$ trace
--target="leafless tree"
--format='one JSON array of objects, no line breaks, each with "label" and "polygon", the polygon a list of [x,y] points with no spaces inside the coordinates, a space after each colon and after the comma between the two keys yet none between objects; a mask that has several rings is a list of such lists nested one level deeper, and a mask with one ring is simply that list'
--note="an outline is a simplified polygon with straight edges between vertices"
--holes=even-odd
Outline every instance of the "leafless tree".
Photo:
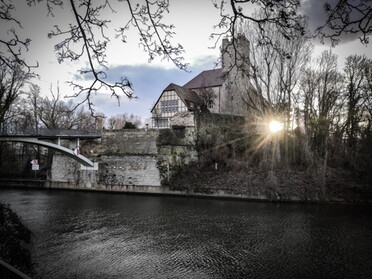
[{"label": "leafless tree", "polygon": [[[226,36],[234,38],[241,32],[240,28],[241,22],[249,22],[258,28],[260,35],[260,43],[265,44],[274,44],[270,36],[265,28],[265,24],[272,24],[276,26],[276,30],[285,38],[289,40],[293,39],[293,35],[297,33],[304,35],[307,33],[306,28],[303,24],[303,20],[299,12],[301,1],[297,0],[275,1],[257,0],[213,0],[214,6],[220,10],[221,20],[216,26],[223,31],[211,35],[219,37]],[[341,36],[350,34],[359,35],[360,39],[363,44],[368,44],[368,37],[371,33],[372,29],[372,25],[371,18],[372,12],[370,0],[358,0],[354,1],[342,0],[337,0],[334,6],[327,2],[324,6],[327,16],[324,23],[319,23],[320,26],[315,30],[315,35],[319,36],[323,39],[328,38],[334,43],[340,40]],[[260,13],[250,14],[251,10],[260,11]]]},{"label": "leafless tree", "polygon": [[[70,24],[67,29],[63,29],[58,26],[47,35],[50,37],[61,37],[64,39],[55,46],[58,56],[60,62],[68,59],[73,61],[78,60],[83,56],[88,60],[90,66],[86,69],[80,69],[80,74],[85,76],[89,79],[93,77],[92,81],[88,86],[84,86],[75,82],[71,81],[70,84],[75,90],[73,97],[84,96],[83,102],[87,102],[90,109],[92,109],[92,103],[91,99],[92,93],[102,90],[105,88],[109,90],[113,96],[119,99],[122,94],[132,99],[134,95],[130,81],[125,77],[121,77],[120,80],[113,83],[108,82],[106,52],[110,39],[106,34],[107,29],[107,25],[110,21],[108,18],[102,17],[102,12],[109,9],[114,12],[109,0],[102,1],[99,5],[95,1],[87,0],[70,0],[68,4],[72,10],[74,16],[75,22]],[[186,69],[186,65],[183,61],[183,49],[181,45],[172,46],[171,39],[174,34],[173,30],[174,26],[164,24],[162,20],[164,13],[168,12],[169,0],[147,1],[129,1],[123,1],[123,11],[128,9],[131,15],[127,18],[123,18],[124,25],[116,28],[117,34],[116,38],[120,38],[125,43],[127,39],[126,32],[131,26],[137,29],[140,37],[140,43],[149,56],[149,60],[153,60],[157,55],[170,60],[181,69]],[[53,1],[53,4],[62,6],[62,1]],[[73,45],[79,45],[75,49]]]},{"label": "leafless tree", "polygon": [[204,108],[208,108],[206,109],[213,107],[213,106],[215,103],[216,95],[211,88],[207,88],[203,87],[198,93],[199,97],[202,99]]},{"label": "leafless tree", "polygon": [[30,104],[30,108],[29,108],[34,124],[32,128],[38,133],[40,124],[39,121],[39,116],[40,106],[42,102],[42,99],[40,95],[40,88],[39,86],[35,84],[31,84],[30,89],[27,95]]},{"label": "leafless tree", "polygon": [[316,33],[321,36],[322,40],[329,38],[333,44],[339,43],[341,35],[359,35],[360,37],[361,43],[367,45],[369,42],[369,35],[371,35],[372,29],[372,8],[370,0],[358,0],[354,1],[342,0],[338,0],[333,7],[328,1],[324,6],[327,16],[325,23],[316,29]]},{"label": "leafless tree", "polygon": [[[248,23],[257,33],[258,38],[257,43],[260,45],[270,45],[280,53],[283,51],[275,43],[270,33],[268,26],[274,26],[276,31],[287,40],[293,39],[295,34],[305,35],[305,28],[302,23],[303,17],[297,12],[300,5],[300,0],[275,1],[257,0],[259,1],[245,0],[213,0],[215,8],[219,9],[221,18],[219,22],[216,26],[220,31],[212,33],[211,37],[215,39],[216,45],[222,38],[227,37],[231,38],[230,42],[224,51],[232,47],[235,53],[235,62],[231,67],[239,67],[239,61],[244,58],[244,54],[239,52],[236,40],[240,34],[244,33],[244,29]],[[251,15],[252,10],[257,11]]]},{"label": "leafless tree", "polygon": [[38,115],[40,120],[45,128],[50,129],[72,129],[75,124],[73,120],[73,114],[74,112],[72,103],[66,104],[61,98],[61,94],[59,86],[57,84],[57,91],[55,94],[51,84],[50,91],[52,98],[47,97],[43,98],[39,106],[38,111]]},{"label": "leafless tree", "polygon": [[[117,12],[112,7],[111,0],[94,1],[90,0],[71,0],[67,1],[57,0],[27,0],[28,5],[35,5],[42,1],[48,9],[48,14],[53,16],[57,8],[70,9],[73,15],[74,21],[69,23],[66,28],[55,25],[53,30],[49,32],[48,37],[60,37],[61,41],[55,45],[59,63],[65,60],[75,61],[84,58],[88,60],[88,67],[78,72],[91,81],[88,86],[72,81],[70,83],[74,90],[73,97],[83,96],[80,104],[86,102],[92,111],[92,94],[101,90],[107,90],[118,99],[123,95],[131,98],[135,97],[130,81],[126,77],[122,77],[117,81],[111,83],[107,72],[108,62],[106,58],[106,51],[111,39],[107,34],[108,24],[110,20],[107,16],[106,11]],[[140,44],[151,60],[158,56],[171,61],[179,68],[185,70],[187,66],[183,61],[183,47],[179,44],[174,44],[172,40],[174,34],[174,25],[163,23],[163,15],[169,12],[169,0],[158,0],[154,1],[146,0],[127,0],[118,2],[118,11],[123,14],[122,24],[115,27],[116,37],[125,43],[127,41],[126,32],[131,26],[139,32]],[[0,39],[0,64],[12,68],[15,62],[30,71],[33,66],[27,63],[22,57],[22,53],[28,50],[31,41],[29,38],[23,39],[19,37],[15,28],[11,27],[8,31],[8,39]],[[21,19],[15,17],[15,7],[12,0],[5,0],[0,2],[0,21],[4,24],[10,24],[22,29]]]},{"label": "leafless tree", "polygon": [[107,122],[109,131],[110,130],[114,130],[123,129],[124,126],[126,121],[126,116],[122,114],[122,115],[113,116],[109,118],[108,118]]},{"label": "leafless tree", "polygon": [[[279,59],[279,53],[270,45],[259,45],[257,41],[259,39],[256,32],[252,32],[249,30],[255,30],[254,28],[250,28],[251,25],[248,25],[246,29],[246,34],[245,34],[251,43],[250,52],[250,75],[257,90],[258,94],[262,95],[268,102],[271,107],[276,101],[274,100],[272,95],[275,91],[275,87],[277,83],[275,83],[275,73],[276,65]],[[273,28],[268,28],[267,33],[275,42],[278,34],[274,30]]]},{"label": "leafless tree", "polygon": [[137,127],[141,126],[142,122],[140,118],[140,117],[133,115],[134,114],[129,115],[126,113],[122,114],[110,117],[107,121],[108,129],[112,130],[116,130],[123,129],[126,123],[128,122],[132,123],[135,127]]},{"label": "leafless tree", "polygon": [[[270,1],[260,0],[256,1],[248,0],[213,0],[214,6],[221,11],[220,12],[221,19],[217,26],[224,31],[212,34],[212,36],[217,36],[218,39],[225,36],[236,38],[240,32],[239,28],[242,22],[250,22],[256,26],[260,35],[260,44],[270,44],[274,45],[270,36],[267,35],[267,30],[265,27],[266,24],[272,24],[276,26],[277,31],[289,40],[292,36],[294,31],[305,32],[303,27],[300,23],[301,16],[297,13],[300,2],[299,0],[275,1]],[[260,12],[253,15],[248,13],[252,11],[252,7]]]},{"label": "leafless tree", "polygon": [[103,129],[106,116],[102,113],[95,113],[94,117],[93,115],[82,106],[80,108],[74,111],[73,122],[74,122],[74,126],[73,128],[78,130],[93,131],[99,131]]},{"label": "leafless tree", "polygon": [[[139,32],[140,44],[149,56],[149,60],[159,57],[170,60],[181,69],[186,69],[186,65],[183,61],[183,47],[178,44],[173,44],[174,24],[164,24],[164,15],[169,12],[169,6],[170,0],[128,0],[124,1],[104,0],[98,2],[90,0],[27,0],[28,5],[35,5],[41,2],[46,6],[50,15],[56,12],[56,7],[71,10],[74,20],[66,26],[56,26],[47,36],[61,38],[60,42],[55,46],[59,61],[70,60],[75,61],[84,58],[88,59],[88,67],[79,71],[89,83],[89,86],[71,80],[70,84],[74,89],[73,97],[82,96],[81,103],[86,102],[91,110],[93,104],[92,99],[93,93],[107,89],[114,97],[126,96],[133,99],[134,94],[129,80],[123,76],[118,81],[110,82],[111,78],[108,74],[108,62],[106,58],[106,52],[112,38],[107,35],[110,21],[106,12],[121,12],[123,16],[122,24],[116,27],[116,38],[125,43],[127,39],[126,33],[129,28],[134,28]],[[221,18],[216,27],[221,29],[212,34],[217,44],[222,37],[232,37],[231,44],[236,52],[236,43],[234,39],[243,32],[244,25],[248,22],[255,26],[258,34],[258,44],[263,46],[270,45],[275,48],[280,55],[289,56],[290,52],[277,46],[267,26],[273,26],[283,39],[288,41],[297,40],[298,34],[305,36],[307,32],[303,17],[299,14],[300,0],[273,1],[259,0],[212,0],[215,7],[219,9]],[[371,33],[371,12],[369,0],[361,0],[354,2],[339,0],[335,6],[328,4],[324,7],[328,14],[326,22],[317,29],[317,34],[335,41],[345,34],[354,34],[361,35],[361,40],[363,44],[368,44],[368,37]],[[10,68],[17,64],[30,70],[30,66],[22,57],[22,53],[27,50],[30,44],[30,39],[19,38],[16,28],[9,28],[8,33],[8,39],[0,39],[0,64]],[[14,7],[12,0],[2,0],[0,4],[0,20],[11,24],[22,29],[21,20],[14,16]],[[235,54],[236,66],[240,65],[238,60],[244,58],[240,53]],[[261,12],[251,15],[252,7]],[[112,5],[115,1],[115,11]]]},{"label": "leafless tree", "polygon": [[360,125],[365,115],[368,101],[368,95],[371,95],[372,93],[369,87],[368,75],[370,64],[371,66],[372,61],[364,56],[358,55],[352,55],[348,57],[347,56],[344,70],[345,82],[345,96],[347,115],[344,127],[348,143],[349,155],[349,161],[355,163],[357,148],[357,142],[360,137],[361,128]]},{"label": "leafless tree", "polygon": [[[255,86],[258,95],[265,99],[272,112],[277,115],[286,116],[286,122],[289,124],[291,120],[291,114],[295,101],[295,89],[298,85],[299,80],[311,56],[312,47],[309,40],[300,33],[293,33],[293,40],[288,40],[281,35],[274,24],[266,24],[264,28],[267,35],[271,37],[271,42],[276,45],[266,44],[264,45],[260,44],[260,35],[256,25],[248,24],[245,29],[245,36],[250,40],[250,59],[248,75]],[[253,99],[248,101],[253,102]]]},{"label": "leafless tree", "polygon": [[6,65],[1,65],[0,68],[0,125],[2,125],[5,119],[7,114],[10,110],[15,101],[19,98],[22,88],[31,76],[31,74],[24,72],[19,65],[12,64],[11,68]]},{"label": "leafless tree", "polygon": [[343,84],[341,75],[337,69],[337,55],[333,54],[332,51],[324,51],[316,61],[317,66],[313,70],[308,69],[302,79],[301,86],[301,90],[303,94],[305,127],[307,134],[311,140],[313,148],[321,158],[327,159],[327,147],[330,129],[333,125],[334,118],[335,120],[340,112],[340,98]]},{"label": "leafless tree", "polygon": [[286,57],[280,55],[279,63],[275,66],[277,67],[278,87],[275,106],[283,110],[282,112],[285,116],[285,121],[287,128],[292,128],[290,123],[292,122],[293,118],[292,112],[294,111],[294,106],[297,101],[297,90],[299,83],[301,77],[310,60],[312,49],[312,47],[308,39],[298,33],[294,40],[288,41],[282,38],[279,39],[279,44],[283,46],[281,47],[287,55]]},{"label": "leafless tree", "polygon": [[22,54],[23,52],[28,51],[31,42],[30,38],[20,38],[16,31],[15,26],[22,29],[21,20],[14,17],[15,7],[12,2],[12,0],[2,0],[0,3],[0,21],[3,28],[6,28],[8,24],[13,26],[8,29],[6,34],[8,37],[4,37],[0,39],[0,66],[9,68],[7,70],[17,71],[20,69],[30,73],[31,68],[39,66],[37,65],[32,65],[28,63],[23,59]]}]

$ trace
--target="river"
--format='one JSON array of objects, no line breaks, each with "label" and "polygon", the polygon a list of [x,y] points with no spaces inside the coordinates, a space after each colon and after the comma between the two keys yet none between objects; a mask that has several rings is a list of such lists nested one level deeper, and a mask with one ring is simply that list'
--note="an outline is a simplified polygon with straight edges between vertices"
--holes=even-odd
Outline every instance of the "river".
[{"label": "river", "polygon": [[9,204],[33,232],[33,259],[37,265],[38,278],[261,278],[372,278],[372,205],[328,205],[271,203],[158,196],[134,195],[90,192],[16,189],[0,189],[0,201]]}]

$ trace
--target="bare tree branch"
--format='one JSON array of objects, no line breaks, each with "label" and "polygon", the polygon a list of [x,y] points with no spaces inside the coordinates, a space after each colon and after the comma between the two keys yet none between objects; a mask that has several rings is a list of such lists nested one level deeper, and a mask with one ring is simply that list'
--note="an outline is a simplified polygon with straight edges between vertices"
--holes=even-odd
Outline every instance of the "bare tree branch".
[{"label": "bare tree branch", "polygon": [[[7,31],[8,38],[4,38],[0,39],[0,66],[4,65],[9,68],[13,71],[19,70],[17,66],[20,66],[26,70],[27,72],[31,72],[32,68],[38,67],[38,64],[34,65],[28,64],[22,57],[22,52],[27,52],[31,41],[29,38],[23,39],[19,38],[16,31],[14,27]],[[14,23],[16,27],[22,29],[21,22],[16,18],[13,15],[15,8],[11,0],[2,0],[0,3],[0,22],[6,26],[7,23]]]},{"label": "bare tree branch", "polygon": [[[113,82],[107,81],[108,77],[108,63],[106,59],[106,54],[107,48],[110,38],[106,35],[107,25],[110,21],[101,17],[101,12],[108,8],[114,11],[108,0],[104,1],[102,5],[96,5],[92,0],[69,0],[75,20],[75,24],[71,23],[68,29],[63,30],[56,26],[47,36],[51,38],[57,36],[65,37],[62,41],[55,46],[58,55],[58,59],[60,63],[67,59],[74,61],[81,59],[83,56],[88,59],[89,67],[85,69],[80,70],[79,73],[92,80],[88,86],[72,81],[68,82],[75,92],[71,97],[78,97],[82,95],[83,99],[78,105],[87,102],[90,109],[93,112],[92,94],[104,90],[109,90],[112,96],[116,97],[119,101],[121,95],[131,98],[135,97],[132,89],[132,85],[126,77],[121,77],[119,81]],[[126,25],[116,30],[117,32],[116,38],[121,38],[123,42],[127,42],[125,33],[131,24],[138,30],[140,37],[140,43],[149,56],[149,60],[153,60],[157,55],[170,60],[180,69],[186,70],[187,64],[183,63],[183,49],[181,45],[175,46],[171,44],[170,40],[175,33],[173,31],[174,25],[167,25],[162,22],[163,14],[168,11],[169,1],[144,1],[144,4],[137,3],[133,9],[132,1],[126,0],[130,14],[130,18]]]},{"label": "bare tree branch", "polygon": [[[218,33],[213,33],[212,37],[217,37],[217,41],[222,37],[230,37],[233,39],[237,37],[241,32],[241,26],[248,22],[257,26],[260,34],[260,44],[273,44],[271,37],[266,34],[265,25],[268,24],[272,24],[276,26],[277,30],[281,33],[283,37],[289,40],[293,39],[293,35],[299,32],[304,35],[305,31],[302,20],[302,16],[297,14],[297,10],[300,4],[299,0],[276,1],[256,0],[258,1],[246,0],[213,0],[214,6],[220,10],[221,21],[214,27],[225,30]],[[253,16],[248,14],[252,7],[247,5],[252,5],[261,13],[255,13]]]},{"label": "bare tree branch", "polygon": [[125,31],[129,29],[131,25],[136,28],[140,36],[140,44],[149,57],[149,61],[152,61],[156,56],[160,56],[164,59],[168,59],[181,70],[187,70],[188,64],[183,62],[184,58],[183,59],[184,50],[182,45],[173,46],[170,40],[171,40],[176,33],[172,30],[176,27],[172,24],[166,24],[162,22],[164,13],[169,11],[169,0],[159,0],[153,1],[145,0],[143,4],[137,3],[133,8],[132,1],[128,0],[125,2],[127,2],[131,17],[124,26],[118,29],[116,37],[120,37],[124,43],[126,40]]},{"label": "bare tree branch", "polygon": [[[64,40],[57,44],[55,48],[58,54],[58,59],[60,63],[67,59],[74,61],[78,60],[84,55],[88,60],[89,68],[80,70],[79,73],[93,79],[88,86],[84,86],[73,81],[68,82],[75,92],[71,97],[75,97],[83,96],[83,100],[76,106],[86,102],[93,113],[93,109],[92,94],[104,89],[109,90],[113,96],[119,100],[121,93],[129,98],[134,98],[131,82],[126,78],[122,77],[119,82],[111,83],[106,80],[107,76],[107,68],[106,53],[107,45],[110,40],[105,33],[106,26],[110,21],[106,19],[100,19],[100,12],[107,7],[111,8],[107,0],[103,5],[93,6],[92,0],[86,0],[76,1],[80,4],[77,6],[74,0],[70,0],[70,4],[75,20],[75,24],[70,24],[69,30],[62,30],[56,25],[54,31],[49,32],[48,37],[63,36],[67,36]],[[79,44],[81,47],[74,47]]]},{"label": "bare tree branch", "polygon": [[369,42],[369,36],[372,32],[372,9],[370,0],[361,0],[355,1],[339,0],[333,8],[328,2],[323,6],[327,14],[327,18],[325,23],[316,29],[316,34],[321,37],[322,41],[327,38],[330,39],[333,45],[337,44],[340,40],[341,35],[352,34],[360,35],[360,40],[362,44],[367,45]]}]

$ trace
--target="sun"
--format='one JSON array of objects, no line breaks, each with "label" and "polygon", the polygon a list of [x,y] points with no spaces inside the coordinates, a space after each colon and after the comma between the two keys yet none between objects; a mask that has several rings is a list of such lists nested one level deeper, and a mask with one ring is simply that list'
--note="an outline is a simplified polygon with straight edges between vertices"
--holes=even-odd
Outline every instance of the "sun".
[{"label": "sun", "polygon": [[271,121],[269,125],[269,128],[272,133],[275,133],[280,131],[283,130],[284,127],[283,123],[281,123],[277,121],[273,120],[275,121]]}]

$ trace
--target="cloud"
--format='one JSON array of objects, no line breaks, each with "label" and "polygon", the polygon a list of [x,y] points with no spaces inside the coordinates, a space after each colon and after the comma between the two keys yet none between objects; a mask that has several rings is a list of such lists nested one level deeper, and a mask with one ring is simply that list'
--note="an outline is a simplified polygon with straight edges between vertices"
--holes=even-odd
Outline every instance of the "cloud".
[{"label": "cloud", "polygon": [[[304,0],[301,4],[300,13],[308,17],[309,28],[313,32],[319,27],[325,24],[327,18],[327,14],[324,7],[327,2],[333,9],[340,0]],[[347,33],[343,33],[339,38],[340,40],[340,44],[342,44],[358,39],[360,35]],[[350,20],[359,19],[361,15],[358,12],[354,11],[350,15]],[[329,34],[334,31],[326,27],[324,30],[327,34]],[[315,39],[315,43],[320,43],[320,39],[316,40]],[[324,43],[329,43],[329,40]]]},{"label": "cloud", "polygon": [[[300,13],[307,16],[309,21],[309,26],[311,30],[315,30],[318,27],[323,23],[325,22],[326,18],[326,13],[324,7],[324,6],[326,2],[325,0],[306,0],[302,2],[301,3]],[[336,0],[331,0],[331,2],[334,2],[338,0]]]},{"label": "cloud", "polygon": [[214,63],[218,58],[214,56],[200,56],[190,67],[190,72],[182,71],[176,68],[170,69],[154,66],[150,64],[138,65],[124,65],[112,67],[107,71],[108,76],[107,81],[112,82],[119,80],[123,76],[127,77],[133,85],[136,97],[138,98],[130,100],[124,96],[120,99],[120,103],[108,94],[100,93],[95,94],[92,100],[96,110],[105,113],[107,117],[125,113],[137,115],[144,119],[150,116],[150,111],[153,105],[157,100],[162,92],[171,82],[182,86],[202,71],[214,68]]}]

